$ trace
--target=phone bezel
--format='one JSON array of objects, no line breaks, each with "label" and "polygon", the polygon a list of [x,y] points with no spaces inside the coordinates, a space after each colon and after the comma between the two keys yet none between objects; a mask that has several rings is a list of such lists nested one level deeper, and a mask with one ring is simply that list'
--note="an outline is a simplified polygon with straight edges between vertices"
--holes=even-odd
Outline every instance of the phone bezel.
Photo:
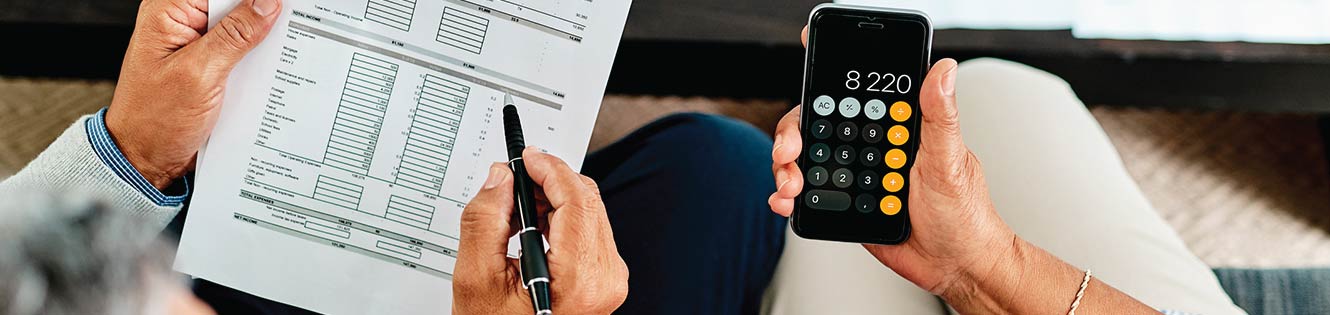
[{"label": "phone bezel", "polygon": [[[922,23],[926,31],[924,47],[923,68],[925,75],[931,67],[931,47],[933,35],[933,29],[931,21],[925,13],[913,10],[836,4],[823,4],[814,8],[809,17],[809,38],[805,53],[805,59],[803,85],[801,100],[807,102],[810,93],[809,78],[811,74],[813,62],[814,30],[818,17],[827,14],[837,14],[842,12],[854,15],[871,15],[894,19],[903,19]],[[901,212],[905,215],[899,238],[866,238],[855,235],[840,234],[824,230],[816,232],[800,225],[800,214],[808,207],[800,202],[804,191],[800,191],[801,196],[796,198],[795,206],[790,218],[790,223],[794,233],[802,238],[833,241],[893,245],[902,243],[909,239],[912,229],[909,214],[910,206]],[[807,107],[802,107],[800,118],[800,128],[805,130],[809,122],[807,118],[811,110]],[[918,132],[921,118],[911,126],[911,132]],[[917,153],[919,141],[910,144],[915,148],[911,151]],[[809,134],[803,133],[802,137],[805,142],[810,141]],[[801,156],[797,163],[802,163],[805,157]]]}]

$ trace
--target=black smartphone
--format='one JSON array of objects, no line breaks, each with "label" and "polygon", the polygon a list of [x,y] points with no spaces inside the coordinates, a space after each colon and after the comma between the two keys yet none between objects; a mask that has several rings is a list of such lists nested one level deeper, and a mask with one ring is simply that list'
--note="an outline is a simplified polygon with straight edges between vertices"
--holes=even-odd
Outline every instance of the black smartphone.
[{"label": "black smartphone", "polygon": [[797,164],[804,173],[804,187],[796,202],[791,221],[794,232],[803,238],[860,243],[899,244],[908,239],[910,232],[909,205],[909,176],[919,144],[919,91],[929,66],[932,30],[928,16],[918,11],[826,4],[815,7],[810,16],[802,105],[801,128],[804,147]]}]

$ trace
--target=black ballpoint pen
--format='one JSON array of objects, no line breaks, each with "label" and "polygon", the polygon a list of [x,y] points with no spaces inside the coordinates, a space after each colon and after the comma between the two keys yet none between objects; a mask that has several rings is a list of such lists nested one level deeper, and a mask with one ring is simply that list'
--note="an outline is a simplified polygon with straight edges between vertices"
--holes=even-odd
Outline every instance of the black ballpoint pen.
[{"label": "black ballpoint pen", "polygon": [[503,116],[509,160],[508,164],[514,175],[514,196],[521,229],[518,233],[521,247],[519,261],[523,288],[529,291],[536,315],[551,315],[550,278],[542,234],[538,229],[538,225],[534,191],[534,183],[527,172],[522,159],[522,154],[525,148],[523,132],[517,110],[510,95],[505,94],[504,101]]}]

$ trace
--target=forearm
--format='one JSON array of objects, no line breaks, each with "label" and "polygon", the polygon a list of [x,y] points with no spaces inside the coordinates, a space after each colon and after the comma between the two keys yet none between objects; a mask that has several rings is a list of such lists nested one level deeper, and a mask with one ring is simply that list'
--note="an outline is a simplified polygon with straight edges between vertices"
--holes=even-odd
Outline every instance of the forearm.
[{"label": "forearm", "polygon": [[179,210],[187,188],[181,187],[179,192],[163,193],[145,182],[139,182],[132,168],[108,146],[108,140],[97,116],[93,115],[78,120],[72,125],[52,144],[17,174],[0,182],[0,200],[19,202],[27,198],[38,198],[43,195],[99,202],[111,207],[145,219],[145,223],[158,227],[164,227]]},{"label": "forearm", "polygon": [[[989,266],[978,266],[963,276],[970,281],[963,281],[943,294],[946,301],[959,312],[965,314],[1067,314],[1085,276],[1085,271],[1070,265],[1042,249],[1016,237],[1001,259],[996,260]],[[1159,314],[1157,311],[1102,282],[1092,278],[1077,309],[1077,314]]]}]

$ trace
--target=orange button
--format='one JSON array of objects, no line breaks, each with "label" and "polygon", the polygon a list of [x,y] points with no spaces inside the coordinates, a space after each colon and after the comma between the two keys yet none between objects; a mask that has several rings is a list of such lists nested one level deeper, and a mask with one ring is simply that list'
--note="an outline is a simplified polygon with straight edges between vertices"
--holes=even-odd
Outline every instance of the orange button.
[{"label": "orange button", "polygon": [[899,101],[894,103],[890,109],[890,115],[892,119],[898,122],[904,122],[909,119],[912,113],[912,108],[907,102]]},{"label": "orange button", "polygon": [[900,125],[892,126],[888,131],[887,136],[888,141],[892,144],[898,146],[905,144],[909,139],[909,131],[905,127]]},{"label": "orange button", "polygon": [[900,199],[894,196],[889,196],[884,197],[881,201],[880,204],[881,211],[885,214],[890,216],[895,215],[899,213],[902,207]]},{"label": "orange button", "polygon": [[882,184],[885,189],[890,192],[896,192],[900,191],[903,187],[905,182],[903,178],[899,173],[895,172],[891,172],[883,177]]},{"label": "orange button", "polygon": [[903,151],[899,149],[890,149],[886,154],[884,160],[887,166],[893,169],[899,169],[905,165],[907,161],[907,157]]}]

